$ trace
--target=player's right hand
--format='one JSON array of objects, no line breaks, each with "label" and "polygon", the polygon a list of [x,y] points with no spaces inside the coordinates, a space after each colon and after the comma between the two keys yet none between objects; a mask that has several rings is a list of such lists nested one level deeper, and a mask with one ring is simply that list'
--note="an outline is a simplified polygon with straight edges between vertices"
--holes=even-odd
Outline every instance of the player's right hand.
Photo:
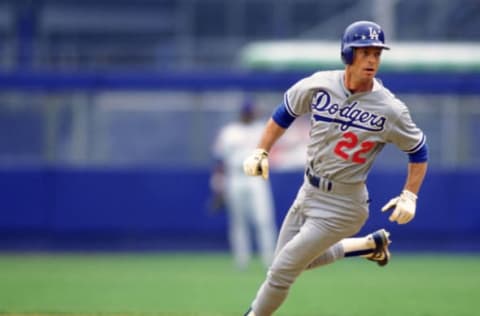
[{"label": "player's right hand", "polygon": [[248,157],[244,160],[243,166],[245,174],[251,176],[257,176],[261,175],[264,179],[268,179],[269,171],[268,153],[266,150],[258,148],[253,153],[253,154]]}]

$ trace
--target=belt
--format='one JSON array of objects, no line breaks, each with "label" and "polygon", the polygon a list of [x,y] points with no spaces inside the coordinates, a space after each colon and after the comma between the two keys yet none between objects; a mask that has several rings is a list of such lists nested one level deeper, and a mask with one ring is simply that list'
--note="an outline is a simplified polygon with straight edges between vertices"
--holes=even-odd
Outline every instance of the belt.
[{"label": "belt", "polygon": [[310,184],[313,186],[323,190],[324,191],[328,192],[332,191],[333,186],[333,182],[325,178],[316,176],[312,174],[310,168],[307,168],[306,173],[307,178]]},{"label": "belt", "polygon": [[305,173],[307,180],[311,185],[325,192],[344,193],[351,193],[363,191],[364,187],[364,183],[351,184],[347,184],[335,182],[323,177],[320,177],[313,174],[309,167]]}]

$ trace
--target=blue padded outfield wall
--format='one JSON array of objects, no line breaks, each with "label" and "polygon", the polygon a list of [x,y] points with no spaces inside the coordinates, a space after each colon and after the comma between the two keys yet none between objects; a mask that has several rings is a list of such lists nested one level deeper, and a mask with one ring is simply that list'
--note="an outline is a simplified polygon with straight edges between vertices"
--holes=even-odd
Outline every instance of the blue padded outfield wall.
[{"label": "blue padded outfield wall", "polygon": [[[227,250],[227,217],[225,213],[212,214],[208,207],[210,166],[205,164],[174,166],[151,165],[117,166],[71,163],[53,160],[31,163],[19,162],[15,160],[0,164],[1,215],[0,220],[0,249],[17,250]],[[374,168],[368,182],[372,199],[370,219],[361,234],[383,227],[391,231],[394,248],[408,250],[480,251],[480,205],[477,198],[480,193],[479,134],[478,120],[470,126],[470,143],[464,142],[460,148],[472,158],[463,166],[448,165],[450,157],[440,167],[438,161],[439,146],[444,140],[431,133],[427,136],[432,144],[431,166],[418,201],[418,211],[415,220],[407,225],[399,226],[388,221],[388,215],[380,212],[381,206],[401,191],[406,173],[405,162],[399,168]],[[248,92],[266,90],[282,91],[304,74],[265,73],[179,74],[66,74],[0,73],[0,93],[34,94],[40,91],[62,94],[66,92],[78,91],[89,94],[101,90],[214,91],[236,90]],[[466,96],[473,104],[480,94],[480,74],[401,74],[384,74],[385,84],[398,93],[434,95],[452,94]],[[285,171],[273,170],[271,177],[277,213],[277,223],[280,224],[303,179],[302,169]],[[15,140],[32,138],[26,128],[7,123],[12,122],[7,115],[1,137],[2,144],[11,144],[16,153],[26,151]],[[65,134],[71,121],[66,120],[58,131]],[[430,128],[435,129],[441,120],[432,120]],[[41,130],[42,124],[37,127],[30,126],[34,131]],[[47,150],[46,156],[53,154]],[[470,116],[463,119],[474,119]]]},{"label": "blue padded outfield wall", "polygon": [[[2,193],[2,215],[0,221],[0,247],[4,249],[16,249],[41,250],[45,249],[72,250],[90,249],[103,250],[128,249],[132,250],[153,249],[223,249],[227,247],[225,213],[211,214],[207,208],[208,186],[208,170],[76,170],[47,168],[27,170],[4,170],[0,172],[0,189]],[[388,221],[388,215],[380,212],[381,206],[400,191],[405,175],[401,172],[372,172],[369,182],[372,200],[370,218],[364,229],[365,233],[383,226],[391,231],[397,248],[431,250],[480,250],[480,216],[477,193],[480,186],[480,172],[431,172],[426,180],[418,202],[418,212],[415,220],[407,225],[399,226]],[[298,187],[303,179],[300,172],[273,173],[271,177],[277,209],[277,222],[280,223],[295,195]]]}]

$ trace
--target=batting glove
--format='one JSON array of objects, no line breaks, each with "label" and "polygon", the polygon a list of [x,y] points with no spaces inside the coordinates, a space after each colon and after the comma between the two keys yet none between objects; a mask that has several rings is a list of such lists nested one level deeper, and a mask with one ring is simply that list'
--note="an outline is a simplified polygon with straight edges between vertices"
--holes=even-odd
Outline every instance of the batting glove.
[{"label": "batting glove", "polygon": [[269,171],[268,152],[263,149],[256,149],[251,156],[247,157],[244,162],[243,166],[245,174],[251,176],[257,176],[261,175],[264,179],[268,179]]},{"label": "batting glove", "polygon": [[409,222],[413,219],[415,215],[417,195],[407,190],[403,190],[400,196],[396,197],[392,199],[382,208],[382,212],[384,212],[394,207],[395,207],[389,219],[392,223],[396,221],[399,224],[405,224]]}]

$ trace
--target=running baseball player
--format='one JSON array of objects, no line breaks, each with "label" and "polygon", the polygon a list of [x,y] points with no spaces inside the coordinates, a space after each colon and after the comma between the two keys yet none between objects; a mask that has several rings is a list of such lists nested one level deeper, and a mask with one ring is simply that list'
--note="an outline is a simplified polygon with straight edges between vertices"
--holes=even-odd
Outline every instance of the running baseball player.
[{"label": "running baseball player", "polygon": [[392,143],[409,156],[407,180],[400,195],[392,199],[383,207],[381,211],[393,210],[388,220],[404,225],[414,218],[417,196],[426,173],[428,152],[424,134],[414,123],[405,104],[394,96],[375,76],[378,70],[382,52],[387,49],[384,32],[378,24],[368,21],[358,21],[345,28],[341,43],[341,57],[345,65],[345,70],[321,71],[299,81],[286,91],[283,103],[279,105],[267,123],[256,150],[244,160],[244,172],[249,175],[269,178],[268,152],[294,120],[301,115],[309,113],[311,119],[310,140],[307,150],[307,163],[304,182],[299,191],[284,220],[279,236],[274,259],[265,279],[245,316],[268,316],[273,314],[285,300],[291,286],[303,271],[333,262],[344,257],[362,256],[383,266],[389,262],[389,234],[384,228],[364,237],[350,238],[360,230],[369,215],[369,197],[365,182],[374,160],[387,143]]}]

